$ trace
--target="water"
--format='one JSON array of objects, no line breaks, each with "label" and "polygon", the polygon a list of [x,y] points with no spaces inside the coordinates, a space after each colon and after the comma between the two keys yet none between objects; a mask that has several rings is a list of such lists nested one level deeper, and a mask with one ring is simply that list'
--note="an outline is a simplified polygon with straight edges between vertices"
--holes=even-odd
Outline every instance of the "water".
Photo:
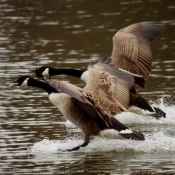
[{"label": "water", "polygon": [[[175,174],[175,136],[174,130],[175,124],[174,88],[175,46],[174,30],[175,22],[174,14],[175,6],[174,0],[164,1],[154,0],[146,1],[132,0],[134,1],[111,0],[107,1],[59,0],[51,2],[46,0],[38,1],[26,0],[28,1],[20,1],[0,0],[0,92],[0,129],[1,133],[0,146],[0,169],[2,173],[7,172],[10,174],[29,173],[42,174],[47,173],[54,174],[59,173],[75,174],[80,173],[93,174],[130,174],[134,175],[145,174]],[[112,49],[112,36],[121,28],[137,22],[149,20],[160,20],[164,22],[166,26],[166,31],[152,44],[153,58],[153,68],[145,89],[140,92],[152,105],[160,108],[167,113],[167,118],[156,120],[143,114],[123,113],[115,117],[125,124],[130,128],[141,131],[145,134],[146,140],[142,142],[102,137],[95,137],[91,139],[91,143],[86,147],[76,152],[67,153],[59,152],[57,148],[70,148],[78,144],[82,143],[82,136],[80,131],[65,119],[59,111],[53,107],[49,101],[46,93],[38,89],[32,88],[10,88],[8,82],[22,75],[28,74],[28,70],[45,64],[56,67],[63,67],[86,68],[90,60],[96,61],[106,55],[110,56]],[[66,80],[83,88],[84,83],[74,77],[60,76],[57,78],[61,80]],[[116,133],[108,133],[110,135]]]}]

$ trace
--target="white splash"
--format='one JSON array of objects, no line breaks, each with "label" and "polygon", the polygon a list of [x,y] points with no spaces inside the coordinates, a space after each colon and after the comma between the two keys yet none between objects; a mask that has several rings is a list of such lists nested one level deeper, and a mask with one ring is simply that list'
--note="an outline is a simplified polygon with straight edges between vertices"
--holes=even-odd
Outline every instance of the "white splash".
[{"label": "white splash", "polygon": [[[152,152],[161,153],[163,152],[168,153],[175,153],[175,135],[174,131],[175,125],[175,106],[168,106],[162,103],[152,105],[161,109],[167,113],[167,118],[162,118],[157,120],[149,116],[136,114],[130,112],[126,113],[126,112],[116,116],[117,119],[126,125],[128,124],[132,124],[132,130],[135,126],[139,126],[145,136],[145,141],[137,141],[124,139],[121,137],[112,137],[118,135],[116,131],[110,130],[107,132],[102,132],[101,136],[97,136],[91,139],[91,141],[88,146],[80,149],[79,152],[106,152],[110,151],[123,152],[130,151],[137,152],[154,153]],[[45,139],[39,142],[34,143],[34,145],[30,147],[29,151],[33,154],[43,153],[47,154],[48,153],[58,153],[60,149],[72,148],[73,147],[82,144],[83,140],[79,138],[75,137],[76,138],[67,138],[64,140],[53,140]],[[69,122],[65,122],[65,124],[69,129],[73,128],[74,130],[74,125]]]},{"label": "white splash", "polygon": [[[160,99],[160,103],[158,104],[153,104],[152,106],[159,108],[163,111],[166,112],[166,118],[161,118],[158,120],[157,120],[151,116],[147,115],[143,112],[142,114],[138,114],[131,112],[124,112],[120,114],[115,116],[118,120],[126,125],[127,124],[158,124],[174,124],[175,126],[175,106],[173,105],[169,106],[165,104],[164,105],[163,99]],[[138,113],[140,112],[139,110]]]},{"label": "white splash", "polygon": [[[145,140],[146,141],[138,141],[122,139],[109,139],[103,138],[98,136],[91,140],[91,143],[87,146],[77,151],[81,152],[93,152],[91,151],[98,152],[116,151],[119,152],[127,151],[140,152],[144,152],[148,153],[155,152],[175,152],[175,138],[171,136],[167,135],[162,132],[155,132],[155,133],[148,135],[146,135]],[[58,153],[60,149],[66,149],[74,147],[79,145],[83,143],[83,140],[82,140],[76,138],[72,139],[67,139],[62,141],[58,140],[51,140],[45,139],[41,141],[36,143],[30,148],[30,152],[35,154],[38,153]]]}]

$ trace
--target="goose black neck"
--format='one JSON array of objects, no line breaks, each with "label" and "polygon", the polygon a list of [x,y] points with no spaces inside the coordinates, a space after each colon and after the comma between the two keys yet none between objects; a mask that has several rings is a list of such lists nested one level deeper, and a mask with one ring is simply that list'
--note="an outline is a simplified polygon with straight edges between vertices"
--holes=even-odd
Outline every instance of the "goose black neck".
[{"label": "goose black neck", "polygon": [[82,77],[81,76],[86,70],[73,69],[69,68],[60,68],[56,69],[58,68],[53,68],[52,70],[51,68],[49,72],[50,76],[63,74],[76,77],[78,78]]},{"label": "goose black neck", "polygon": [[28,86],[30,86],[40,88],[44,90],[49,94],[54,93],[52,92],[57,93],[58,93],[58,91],[47,83],[42,81],[36,80],[32,78],[30,78],[28,82]]}]

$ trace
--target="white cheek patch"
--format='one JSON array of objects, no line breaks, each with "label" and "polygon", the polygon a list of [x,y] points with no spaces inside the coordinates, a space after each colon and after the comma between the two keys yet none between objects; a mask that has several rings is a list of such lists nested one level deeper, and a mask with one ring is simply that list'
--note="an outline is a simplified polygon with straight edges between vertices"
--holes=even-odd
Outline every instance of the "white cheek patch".
[{"label": "white cheek patch", "polygon": [[22,86],[28,86],[28,82],[29,78],[26,78],[21,85]]},{"label": "white cheek patch", "polygon": [[49,68],[46,68],[42,74],[44,76],[49,76]]}]

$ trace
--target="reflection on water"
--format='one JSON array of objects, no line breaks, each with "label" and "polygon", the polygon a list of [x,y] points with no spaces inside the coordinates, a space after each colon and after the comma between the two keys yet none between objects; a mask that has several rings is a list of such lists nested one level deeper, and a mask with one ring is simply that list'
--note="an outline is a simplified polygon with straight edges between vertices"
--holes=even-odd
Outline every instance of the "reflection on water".
[{"label": "reflection on water", "polygon": [[[175,123],[174,112],[174,68],[175,44],[174,33],[175,20],[174,15],[175,3],[173,0],[165,1],[154,0],[146,1],[125,1],[121,0],[117,1],[113,0],[107,1],[88,1],[80,0],[76,1],[68,0],[63,1],[59,0],[51,2],[46,0],[38,1],[26,0],[28,1],[19,1],[1,0],[0,5],[0,22],[1,26],[0,33],[0,81],[1,99],[0,101],[1,157],[0,163],[3,170],[15,169],[46,170],[50,170],[65,169],[80,169],[87,173],[91,169],[108,169],[117,171],[121,174],[140,174],[140,170],[151,170],[155,172],[166,172],[174,169],[174,157],[172,153],[175,153],[174,127]],[[133,23],[150,20],[160,20],[164,22],[166,26],[166,30],[153,44],[153,68],[146,89],[140,92],[156,107],[156,105],[167,112],[167,118],[158,121],[143,115],[136,115],[132,113],[125,113],[115,117],[132,128],[140,130],[146,134],[146,142],[140,142],[102,138],[98,137],[93,139],[91,144],[77,152],[69,153],[62,153],[57,151],[59,147],[69,147],[82,141],[80,131],[65,120],[58,110],[53,107],[48,100],[47,94],[38,89],[30,88],[10,88],[8,82],[21,75],[29,74],[27,70],[33,68],[43,65],[48,65],[56,67],[63,67],[86,68],[90,60],[96,61],[105,55],[110,56],[112,49],[112,36],[121,28]],[[57,79],[63,79],[82,87],[84,83],[74,77],[60,76]]]}]

